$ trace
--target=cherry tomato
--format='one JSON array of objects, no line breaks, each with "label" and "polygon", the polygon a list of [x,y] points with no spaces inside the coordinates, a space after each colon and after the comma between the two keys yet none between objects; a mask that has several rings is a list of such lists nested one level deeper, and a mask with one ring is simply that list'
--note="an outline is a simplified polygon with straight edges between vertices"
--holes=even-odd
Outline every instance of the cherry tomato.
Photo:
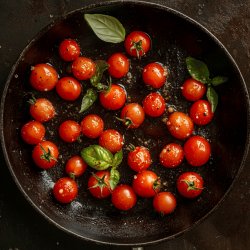
[{"label": "cherry tomato", "polygon": [[42,98],[38,98],[30,101],[31,104],[30,109],[30,113],[33,118],[37,121],[42,122],[46,122],[50,120],[54,117],[56,113],[53,105],[48,99]]},{"label": "cherry tomato", "polygon": [[136,175],[134,176],[133,183],[132,185],[134,190],[137,195],[145,198],[149,198],[154,196],[155,194],[159,192],[160,188],[160,180],[158,176],[153,172],[148,170],[143,170]]},{"label": "cherry tomato", "polygon": [[36,65],[31,67],[30,82],[31,86],[35,89],[39,91],[47,91],[51,90],[55,87],[58,80],[58,75],[56,71],[51,65],[47,64],[38,64]]},{"label": "cherry tomato", "polygon": [[65,167],[65,172],[72,177],[72,176],[77,177],[81,176],[86,171],[87,165],[80,156],[74,156],[69,159],[68,160]]},{"label": "cherry tomato", "polygon": [[126,36],[124,44],[126,51],[128,54],[134,57],[140,58],[140,57],[145,55],[149,50],[151,46],[151,40],[149,36],[144,32],[140,31],[134,31],[132,32]]},{"label": "cherry tomato", "polygon": [[59,96],[63,99],[69,101],[73,101],[77,99],[80,96],[82,87],[80,83],[75,79],[71,77],[63,77],[57,82],[56,86],[56,90]]},{"label": "cherry tomato", "polygon": [[88,189],[92,195],[96,198],[100,199],[108,197],[111,193],[110,180],[110,175],[109,171],[99,171],[97,172],[92,174],[88,181]]},{"label": "cherry tomato", "polygon": [[117,131],[112,129],[108,129],[108,130],[103,131],[99,138],[99,145],[107,149],[112,153],[116,153],[116,152],[120,151],[124,143],[123,140],[123,136]]},{"label": "cherry tomato", "polygon": [[122,184],[120,185],[119,185],[113,190],[112,195],[112,203],[117,209],[121,210],[126,211],[134,207],[137,201],[137,199],[136,195],[134,191],[131,186],[126,185]]},{"label": "cherry tomato", "polygon": [[121,78],[125,76],[128,72],[129,70],[129,61],[128,59],[124,54],[120,53],[116,53],[112,55],[111,55],[108,60],[107,62],[109,65],[108,71],[111,76],[117,78]]},{"label": "cherry tomato", "polygon": [[35,145],[43,141],[44,140],[45,132],[45,128],[40,122],[36,121],[29,121],[28,123],[24,124],[22,128],[21,129],[21,135],[23,140],[27,143],[33,145]]},{"label": "cherry tomato", "polygon": [[124,89],[121,86],[114,84],[113,83],[108,91],[104,91],[100,93],[99,98],[101,105],[105,108],[111,110],[117,110],[121,108],[122,108],[125,103],[126,99],[126,93]]},{"label": "cherry tomato", "polygon": [[77,78],[79,80],[87,80],[89,79],[95,74],[96,70],[96,66],[94,62],[90,58],[82,57],[78,57],[74,62],[73,60],[72,67],[72,72],[76,79]]},{"label": "cherry tomato", "polygon": [[189,101],[196,101],[202,98],[206,92],[206,88],[204,84],[192,78],[188,78],[184,83],[181,89],[182,89],[182,95]]},{"label": "cherry tomato", "polygon": [[184,147],[184,151],[185,157],[187,161],[190,165],[198,167],[204,165],[209,160],[211,152],[211,148],[210,144],[204,137],[200,136],[192,136],[185,142]]},{"label": "cherry tomato", "polygon": [[32,157],[35,164],[39,167],[43,169],[48,169],[54,166],[57,162],[58,156],[59,156],[59,152],[57,146],[53,143],[49,141],[43,141],[35,146],[32,153]]},{"label": "cherry tomato", "polygon": [[145,84],[149,85],[154,88],[160,88],[162,87],[166,80],[167,75],[167,71],[160,63],[154,62],[145,66],[143,70],[142,77]]},{"label": "cherry tomato", "polygon": [[170,192],[160,192],[154,196],[153,202],[153,206],[156,211],[161,214],[164,215],[172,213],[175,209],[177,204],[175,196]]},{"label": "cherry tomato", "polygon": [[194,198],[198,196],[202,193],[204,187],[204,183],[203,179],[198,173],[192,172],[186,172],[182,174],[181,174],[178,179],[177,182],[177,189],[179,193],[183,196],[187,198]]},{"label": "cherry tomato", "polygon": [[72,179],[68,177],[62,177],[64,178],[60,178],[55,184],[53,188],[53,194],[57,201],[64,204],[72,202],[76,197],[78,193],[78,187],[75,181]]},{"label": "cherry tomato", "polygon": [[167,124],[168,129],[172,136],[173,136],[178,139],[183,140],[187,138],[192,134],[194,127],[193,122],[189,116],[181,112],[173,112],[169,117],[166,124]]},{"label": "cherry tomato", "polygon": [[206,125],[212,121],[214,113],[212,111],[211,105],[208,101],[204,100],[199,100],[195,102],[194,102],[191,107],[190,110],[190,116],[193,121],[196,125]]},{"label": "cherry tomato", "polygon": [[133,151],[130,151],[128,155],[127,161],[130,168],[137,172],[139,172],[143,170],[146,170],[150,165],[152,161],[151,158],[149,150],[142,146],[133,148]]},{"label": "cherry tomato", "polygon": [[145,114],[143,109],[142,106],[137,103],[130,103],[123,107],[122,111],[121,112],[121,119],[126,127],[134,129],[139,127],[143,122],[145,118]]},{"label": "cherry tomato", "polygon": [[76,60],[78,58],[80,54],[80,47],[76,41],[72,39],[66,39],[62,41],[59,46],[59,54],[62,59],[67,62]]},{"label": "cherry tomato", "polygon": [[59,127],[59,135],[63,141],[64,140],[66,142],[71,143],[77,140],[79,137],[81,133],[81,127],[77,122],[70,120],[65,120]]},{"label": "cherry tomato", "polygon": [[151,93],[145,97],[145,98],[143,101],[143,108],[146,114],[152,117],[158,117],[162,115],[164,113],[166,106],[164,98],[160,94],[156,92],[157,93]]},{"label": "cherry tomato", "polygon": [[102,134],[104,127],[104,123],[101,117],[97,115],[93,114],[90,114],[83,118],[83,119],[81,122],[82,133],[87,137],[93,139],[98,137]]},{"label": "cherry tomato", "polygon": [[167,168],[174,168],[180,165],[184,158],[184,152],[181,146],[181,145],[175,143],[171,143],[167,145],[162,149],[162,150],[159,157],[162,165]]}]

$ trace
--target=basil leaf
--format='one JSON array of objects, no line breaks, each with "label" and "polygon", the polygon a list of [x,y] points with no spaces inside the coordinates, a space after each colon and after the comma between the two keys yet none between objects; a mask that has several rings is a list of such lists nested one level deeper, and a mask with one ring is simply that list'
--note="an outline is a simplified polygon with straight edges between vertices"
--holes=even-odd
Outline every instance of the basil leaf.
[{"label": "basil leaf", "polygon": [[113,168],[112,168],[110,172],[110,179],[109,181],[111,189],[112,190],[116,187],[119,182],[120,178],[120,174],[117,169]]},{"label": "basil leaf", "polygon": [[214,77],[211,81],[211,83],[213,86],[217,86],[228,81],[228,78],[223,76],[216,76],[218,77]]},{"label": "basil leaf", "polygon": [[215,112],[218,102],[218,95],[214,89],[215,88],[209,87],[207,90],[206,96],[212,107],[212,112]]},{"label": "basil leaf", "polygon": [[81,113],[85,111],[91,106],[92,106],[95,101],[96,101],[98,96],[95,90],[91,88],[89,89],[88,89],[86,93],[83,97],[81,105],[81,109],[80,109],[79,113]]},{"label": "basil leaf", "polygon": [[108,15],[98,14],[84,14],[84,17],[87,22],[94,32],[98,38],[106,42],[115,43],[119,43],[125,40],[125,34],[126,36],[125,30],[122,24],[114,17]]},{"label": "basil leaf", "polygon": [[209,81],[209,71],[207,65],[203,62],[194,58],[190,57],[187,57],[186,60],[187,68],[192,78],[203,83],[208,83]]},{"label": "basil leaf", "polygon": [[92,145],[88,147],[83,149],[81,152],[81,156],[86,163],[91,167],[97,170],[104,170],[112,166],[113,158],[113,157],[112,153],[108,150],[98,145]]},{"label": "basil leaf", "polygon": [[122,150],[121,150],[117,152],[114,156],[112,165],[114,169],[115,168],[118,167],[121,163],[123,159],[123,154]]}]

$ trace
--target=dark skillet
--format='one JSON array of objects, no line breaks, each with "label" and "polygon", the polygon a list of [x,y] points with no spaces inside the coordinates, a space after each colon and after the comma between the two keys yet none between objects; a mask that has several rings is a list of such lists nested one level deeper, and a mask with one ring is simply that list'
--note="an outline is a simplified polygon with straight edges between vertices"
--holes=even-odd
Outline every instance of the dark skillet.
[{"label": "dark skillet", "polygon": [[[24,50],[14,67],[6,84],[2,99],[1,114],[1,135],[3,149],[8,166],[18,186],[30,203],[47,219],[58,227],[83,239],[102,243],[118,245],[142,245],[170,239],[188,230],[198,223],[214,210],[225,197],[243,166],[247,152],[249,140],[249,98],[244,81],[233,59],[215,37],[195,22],[180,13],[164,7],[147,3],[135,3],[127,1],[107,3],[78,10],[66,16],[61,20],[50,25],[42,31]],[[151,169],[162,176],[163,181],[167,181],[169,190],[175,193],[178,201],[178,207],[173,215],[162,217],[154,213],[150,200],[139,199],[137,206],[129,212],[120,212],[110,205],[110,200],[98,201],[92,198],[86,190],[86,181],[91,171],[88,171],[83,178],[78,179],[80,190],[78,198],[72,204],[63,206],[57,203],[51,195],[51,188],[56,180],[64,175],[63,171],[65,160],[86,146],[94,143],[85,139],[80,143],[65,145],[57,136],[57,127],[63,121],[69,118],[81,121],[83,115],[78,114],[80,100],[70,105],[60,99],[54,91],[47,93],[37,93],[39,97],[46,96],[54,103],[58,113],[57,119],[46,124],[47,132],[46,138],[57,143],[62,157],[56,167],[46,172],[38,170],[34,165],[31,158],[32,147],[25,145],[20,138],[20,127],[30,119],[27,102],[30,96],[31,89],[28,81],[30,66],[42,62],[48,62],[54,65],[62,77],[67,65],[61,62],[57,54],[57,46],[62,39],[70,37],[78,39],[82,49],[83,54],[94,59],[105,59],[115,51],[124,51],[123,44],[115,45],[105,43],[97,39],[83,19],[83,13],[104,13],[117,17],[125,26],[127,33],[133,30],[142,30],[150,34],[153,42],[153,47],[147,57],[140,61],[132,60],[133,68],[142,67],[151,61],[160,61],[168,66],[170,73],[169,81],[170,87],[162,94],[169,97],[169,104],[177,106],[180,111],[187,112],[190,104],[184,101],[180,93],[179,87],[188,76],[185,65],[185,57],[190,56],[199,58],[206,62],[213,75],[224,75],[229,77],[229,82],[216,88],[220,97],[214,120],[211,124],[203,128],[196,128],[197,133],[205,136],[211,141],[213,156],[208,164],[198,169],[190,167],[184,162],[178,169],[168,171],[157,164],[157,153],[167,142],[176,141],[167,133],[166,129],[160,121],[146,121],[142,127],[133,134],[125,131],[126,143],[138,144],[138,138],[143,138],[149,142],[149,147],[153,153],[154,160]],[[180,173],[189,170],[199,172],[204,178],[206,187],[201,197],[194,201],[188,201],[181,198],[177,193],[175,187],[176,178]],[[140,102],[149,91],[145,89],[139,77],[136,78],[136,85],[126,83],[126,79],[121,81],[128,91],[133,100]],[[112,127],[124,133],[118,121],[114,121],[113,116],[119,113],[103,111],[98,103],[90,109],[87,113],[97,112],[106,120],[106,128]],[[121,182],[130,182],[134,173],[128,169],[125,162],[120,168],[122,176]]]}]

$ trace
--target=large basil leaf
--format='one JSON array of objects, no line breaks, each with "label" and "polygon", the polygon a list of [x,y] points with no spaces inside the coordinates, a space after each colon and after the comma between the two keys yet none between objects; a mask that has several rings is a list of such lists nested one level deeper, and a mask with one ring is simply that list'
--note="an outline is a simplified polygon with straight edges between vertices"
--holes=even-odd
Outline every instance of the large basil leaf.
[{"label": "large basil leaf", "polygon": [[112,165],[114,168],[118,167],[121,163],[123,159],[123,154],[122,150],[121,150],[117,152],[114,156]]},{"label": "large basil leaf", "polygon": [[93,105],[93,103],[97,100],[98,96],[95,90],[91,88],[89,89],[88,89],[86,93],[83,97],[81,107],[79,113],[81,113],[88,109],[89,107]]}]

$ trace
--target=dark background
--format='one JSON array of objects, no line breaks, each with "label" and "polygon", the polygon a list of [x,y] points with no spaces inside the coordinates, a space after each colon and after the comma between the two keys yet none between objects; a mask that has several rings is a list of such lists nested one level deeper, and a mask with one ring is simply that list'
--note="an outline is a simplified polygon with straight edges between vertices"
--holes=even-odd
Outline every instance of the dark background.
[{"label": "dark background", "polygon": [[[1,153],[0,196],[0,250],[26,250],[75,249],[118,249],[117,247],[102,246],[84,242],[59,230],[44,219],[41,215],[37,213],[25,199],[13,181]],[[250,249],[250,178],[250,156],[239,178],[230,193],[220,207],[202,223],[189,232],[173,240],[144,248],[148,250],[155,249],[179,250],[207,250],[232,250],[243,250]],[[101,1],[87,0],[27,0],[11,1],[0,0],[0,22],[1,26],[0,39],[0,84],[1,94],[8,75],[17,58],[26,45],[42,28],[61,15],[91,3]],[[250,87],[250,1],[220,0],[195,0],[189,1],[179,0],[159,1],[155,0],[149,2],[157,2],[180,11],[199,22],[207,28],[225,45],[236,61],[246,81],[249,91]],[[130,249],[120,247],[119,249]]]}]

